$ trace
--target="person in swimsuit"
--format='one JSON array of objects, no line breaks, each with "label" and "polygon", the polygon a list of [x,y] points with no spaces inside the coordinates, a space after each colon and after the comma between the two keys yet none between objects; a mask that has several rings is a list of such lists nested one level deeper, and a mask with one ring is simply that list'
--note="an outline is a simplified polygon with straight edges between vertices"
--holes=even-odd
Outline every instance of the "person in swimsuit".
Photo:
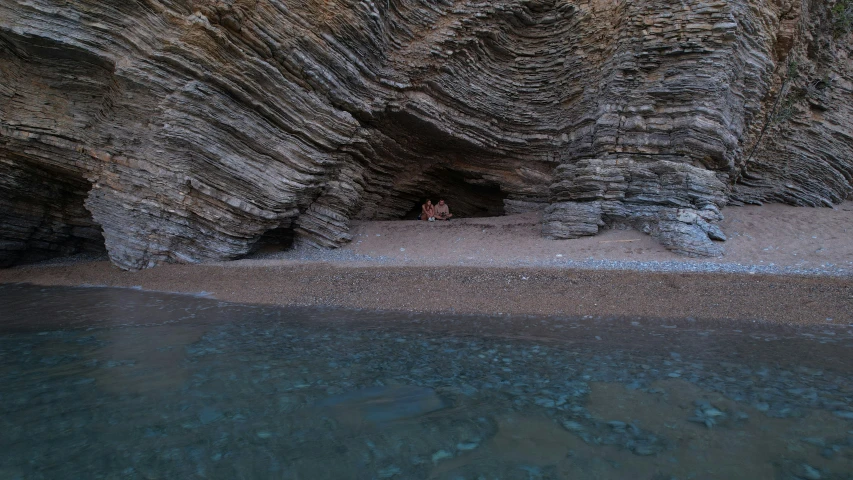
[{"label": "person in swimsuit", "polygon": [[419,219],[426,221],[435,221],[435,208],[432,203],[428,198],[422,206],[422,212]]}]

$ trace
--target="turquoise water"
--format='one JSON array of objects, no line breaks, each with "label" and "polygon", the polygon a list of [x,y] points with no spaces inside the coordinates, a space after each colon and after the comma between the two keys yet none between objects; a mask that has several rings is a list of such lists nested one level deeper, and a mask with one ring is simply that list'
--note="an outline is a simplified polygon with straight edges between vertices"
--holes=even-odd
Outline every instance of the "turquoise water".
[{"label": "turquoise water", "polygon": [[573,478],[620,479],[853,479],[853,327],[837,318],[820,327],[786,328],[752,323],[696,322],[689,319],[509,317],[435,315],[238,305],[205,298],[108,288],[50,288],[0,284],[0,479],[188,478],[235,479],[554,479]]}]

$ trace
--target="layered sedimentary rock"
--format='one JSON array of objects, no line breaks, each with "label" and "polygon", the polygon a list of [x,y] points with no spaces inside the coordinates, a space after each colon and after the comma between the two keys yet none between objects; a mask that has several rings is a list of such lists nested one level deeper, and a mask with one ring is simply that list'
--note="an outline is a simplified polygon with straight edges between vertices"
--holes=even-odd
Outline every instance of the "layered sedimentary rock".
[{"label": "layered sedimentary rock", "polygon": [[197,262],[245,255],[265,232],[293,231],[301,242],[332,248],[348,241],[349,220],[404,218],[427,196],[444,196],[461,217],[543,210],[543,234],[559,239],[591,234],[614,222],[627,223],[658,237],[670,249],[692,255],[720,255],[724,233],[715,225],[726,203],[785,202],[804,205],[833,205],[850,195],[853,166],[853,68],[850,32],[836,27],[832,1],[743,0],[719,2],[520,0],[131,0],[124,2],[34,0],[0,0],[0,264],[98,246],[101,232],[110,258],[122,268],[141,269],[164,261]]},{"label": "layered sedimentary rock", "polygon": [[574,238],[598,233],[600,227],[606,225],[606,220],[632,224],[640,230],[658,237],[668,249],[691,256],[719,256],[722,252],[720,246],[712,241],[723,241],[727,238],[715,223],[722,220],[720,206],[726,204],[725,183],[714,172],[667,160],[637,160],[633,158],[583,160],[558,167],[557,175],[562,181],[552,185],[553,202],[545,211],[543,234],[555,238]]}]

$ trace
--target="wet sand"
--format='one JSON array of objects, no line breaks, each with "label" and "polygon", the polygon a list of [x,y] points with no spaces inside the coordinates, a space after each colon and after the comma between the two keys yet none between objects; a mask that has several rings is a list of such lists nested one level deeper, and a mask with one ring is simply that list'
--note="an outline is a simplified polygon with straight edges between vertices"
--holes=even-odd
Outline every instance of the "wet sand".
[{"label": "wet sand", "polygon": [[347,247],[334,251],[296,249],[288,251],[266,250],[242,260],[201,265],[167,265],[139,272],[123,272],[106,261],[66,261],[0,270],[0,283],[31,283],[41,285],[138,287],[148,290],[206,294],[225,301],[280,305],[308,305],[400,311],[623,317],[753,321],[792,324],[853,324],[853,242],[847,230],[853,229],[853,201],[831,210],[776,206],[726,208],[724,228],[729,236],[726,256],[716,259],[690,259],[667,252],[649,237],[631,229],[611,229],[597,236],[561,242],[540,238],[536,214],[435,223],[411,221],[354,223],[354,241]]},{"label": "wet sand", "polygon": [[169,265],[134,273],[121,271],[106,261],[67,265],[21,268],[0,271],[0,283],[26,282],[41,285],[91,285],[142,288],[148,290],[208,294],[221,300],[245,303],[288,305],[314,305],[364,309],[462,313],[640,317],[683,319],[762,321],[787,324],[853,324],[853,282],[843,278],[726,274],[572,270],[549,268],[354,266],[317,263],[295,263],[275,266],[207,265]]}]

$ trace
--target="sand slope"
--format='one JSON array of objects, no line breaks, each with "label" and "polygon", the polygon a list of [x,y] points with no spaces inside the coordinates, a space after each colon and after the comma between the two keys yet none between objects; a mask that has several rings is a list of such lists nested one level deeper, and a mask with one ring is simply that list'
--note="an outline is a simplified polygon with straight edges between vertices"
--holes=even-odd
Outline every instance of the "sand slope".
[{"label": "sand slope", "polygon": [[352,229],[354,240],[350,245],[325,257],[317,252],[294,251],[288,252],[266,251],[237,262],[244,265],[259,262],[264,264],[305,259],[345,262],[410,265],[531,266],[595,268],[600,266],[646,270],[660,270],[661,262],[712,271],[745,271],[732,266],[756,266],[761,273],[824,273],[850,275],[853,270],[853,202],[847,202],[835,208],[802,208],[779,205],[732,207],[725,209],[722,226],[729,239],[724,243],[726,254],[718,258],[690,258],[669,252],[649,236],[633,229],[609,229],[596,236],[569,240],[549,240],[540,236],[539,214],[534,213],[492,218],[458,219],[448,222],[390,221],[355,222]]},{"label": "sand slope", "polygon": [[346,248],[332,251],[309,248],[263,251],[243,260],[202,265],[166,265],[138,272],[124,272],[107,261],[71,260],[0,270],[0,282],[27,282],[44,285],[93,285],[139,287],[150,290],[196,293],[204,292],[222,300],[269,304],[334,306],[371,309],[496,314],[518,314],[755,321],[794,324],[815,324],[846,328],[853,323],[853,244],[848,233],[853,226],[853,204],[847,203],[836,209],[811,209],[780,206],[744,207],[726,209],[727,255],[718,259],[690,259],[667,252],[648,236],[629,229],[607,231],[598,236],[572,240],[554,241],[540,238],[537,214],[481,219],[463,219],[442,224],[411,221],[355,223],[355,240]]}]

